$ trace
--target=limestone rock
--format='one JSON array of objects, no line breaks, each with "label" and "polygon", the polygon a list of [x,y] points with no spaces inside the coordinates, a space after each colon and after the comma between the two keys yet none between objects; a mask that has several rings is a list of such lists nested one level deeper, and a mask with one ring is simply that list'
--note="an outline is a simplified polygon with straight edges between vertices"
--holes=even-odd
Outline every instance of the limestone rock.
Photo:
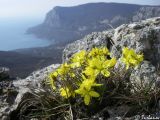
[{"label": "limestone rock", "polygon": [[98,46],[104,46],[111,50],[111,57],[115,57],[119,60],[118,61],[116,65],[116,70],[121,64],[122,70],[125,66],[122,63],[120,59],[122,51],[122,48],[125,47],[133,48],[136,52],[140,52],[144,54],[144,62],[137,68],[132,70],[131,73],[130,79],[131,83],[133,83],[137,85],[141,85],[142,88],[147,87],[151,87],[152,91],[155,87],[160,85],[159,78],[158,74],[157,74],[156,70],[159,69],[160,61],[160,17],[155,17],[157,18],[152,18],[138,22],[130,23],[132,24],[124,24],[120,26],[113,30],[100,32],[95,32],[87,36],[82,39],[68,45],[66,47],[63,52],[63,60],[64,62],[68,60],[74,53],[79,51],[83,49],[88,50],[89,50],[93,47]]},{"label": "limestone rock", "polygon": [[88,50],[95,46],[105,46],[109,48],[111,52],[112,57],[117,57],[118,61],[115,68],[118,68],[120,64],[122,68],[126,67],[121,63],[120,58],[121,52],[123,47],[127,47],[132,48],[136,50],[136,52],[140,52],[144,53],[145,61],[149,61],[148,62],[144,62],[141,66],[132,72],[130,78],[131,81],[136,83],[139,84],[141,79],[143,79],[144,84],[142,85],[145,86],[151,82],[153,82],[153,87],[158,84],[157,79],[159,78],[155,70],[159,68],[160,60],[159,62],[160,56],[160,17],[156,17],[158,18],[151,18],[140,22],[136,22],[131,24],[124,24],[113,30],[100,32],[96,33],[93,33],[87,36],[83,39],[70,44],[64,49],[63,56],[63,60],[64,62],[68,60],[74,53],[83,49]]},{"label": "limestone rock", "polygon": [[151,64],[157,65],[160,63],[159,58],[160,60],[160,17],[156,17],[158,18],[153,18],[145,20],[140,22],[136,22],[131,24],[124,24],[113,30],[100,32],[95,32],[87,36],[83,39],[76,41],[75,42],[68,45],[66,47],[63,52],[63,61],[65,61],[69,59],[72,55],[73,54],[78,51],[83,49],[87,50],[90,49],[95,46],[105,46],[111,49],[112,56],[119,58],[121,53],[121,51],[124,46],[135,49],[137,53],[138,52],[143,52],[145,57],[145,59],[153,63]]},{"label": "limestone rock", "polygon": [[46,77],[47,79],[48,74],[55,70],[59,65],[60,64],[54,64],[56,65],[51,65],[45,68],[34,72],[29,76],[26,79],[18,80],[13,81],[12,86],[13,87],[8,87],[8,89],[6,89],[7,94],[4,94],[0,96],[0,119],[9,119],[9,115],[12,111],[16,110],[18,106],[22,100],[24,98],[28,97],[28,94],[31,93],[41,91],[39,90],[43,91],[43,89],[41,85],[41,83]]},{"label": "limestone rock", "polygon": [[131,82],[134,87],[135,88],[131,91],[134,92],[134,90],[139,91],[143,90],[144,89],[148,89],[148,91],[154,90],[155,89],[156,83],[158,77],[156,73],[156,68],[150,63],[146,61],[144,61],[140,66],[133,70],[131,74],[130,79]]},{"label": "limestone rock", "polygon": [[110,35],[112,35],[112,31],[105,31],[103,32],[95,32],[91,34],[86,36],[84,39],[78,40],[73,43],[70,44],[66,46],[63,52],[63,57],[62,55],[63,62],[67,61],[73,54],[79,51],[84,49],[85,50],[89,50],[94,47],[97,46],[97,47],[100,46],[106,46],[110,47],[111,43],[111,41],[109,39]]}]

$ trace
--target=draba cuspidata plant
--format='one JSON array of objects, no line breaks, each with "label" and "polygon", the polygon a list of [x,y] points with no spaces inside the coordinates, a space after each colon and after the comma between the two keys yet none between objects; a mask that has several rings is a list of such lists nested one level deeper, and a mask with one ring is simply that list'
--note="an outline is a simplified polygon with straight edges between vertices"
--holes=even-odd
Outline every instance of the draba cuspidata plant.
[{"label": "draba cuspidata plant", "polygon": [[[63,64],[55,71],[49,75],[51,88],[54,90],[59,91],[60,97],[61,95],[64,99],[75,98],[82,98],[85,104],[85,105],[89,105],[92,99],[96,99],[100,98],[101,94],[101,89],[103,86],[103,82],[101,82],[102,77],[103,78],[107,78],[111,77],[114,72],[114,67],[117,61],[116,58],[112,58],[109,51],[106,47],[101,47],[99,48],[95,47],[88,51],[83,50],[79,52],[74,54],[70,59],[69,61]],[[130,49],[126,47],[125,46],[122,50],[122,55],[120,59],[126,66],[126,71],[130,67],[135,67],[139,65],[143,60],[143,54],[139,54],[137,53],[132,49]]]}]

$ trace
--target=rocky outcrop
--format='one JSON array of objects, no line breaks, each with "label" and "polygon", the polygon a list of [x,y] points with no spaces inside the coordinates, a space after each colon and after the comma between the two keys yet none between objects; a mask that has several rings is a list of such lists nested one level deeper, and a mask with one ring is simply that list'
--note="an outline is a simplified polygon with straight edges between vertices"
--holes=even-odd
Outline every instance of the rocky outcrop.
[{"label": "rocky outcrop", "polygon": [[130,76],[130,80],[133,85],[137,85],[137,84],[142,88],[137,90],[137,88],[136,88],[133,90],[131,91],[134,93],[136,89],[136,91],[140,90],[139,91],[144,89],[145,88],[152,88],[149,90],[153,90],[155,89],[155,85],[158,86],[156,85],[160,86],[157,83],[158,79],[159,79],[158,75],[156,71],[156,69],[150,62],[146,61],[144,61],[139,67],[132,71],[131,75]]},{"label": "rocky outcrop", "polygon": [[31,97],[32,93],[40,91],[44,91],[42,87],[43,86],[42,81],[47,78],[48,74],[55,70],[59,65],[57,64],[53,65],[51,65],[47,67],[40,70],[34,72],[29,76],[25,79],[15,80],[10,82],[11,86],[6,87],[4,88],[3,86],[0,96],[0,119],[2,120],[11,119],[10,117],[9,119],[9,114],[15,110],[16,110],[22,100]]},{"label": "rocky outcrop", "polygon": [[100,45],[106,46],[111,50],[112,56],[113,56],[118,58],[121,52],[122,48],[122,47],[126,46],[130,48],[134,48],[137,52],[143,52],[145,57],[145,60],[151,61],[154,65],[158,65],[159,64],[160,54],[160,33],[159,35],[160,29],[160,19],[159,17],[157,18],[153,18],[145,20],[140,22],[136,22],[131,24],[124,24],[120,26],[115,29],[107,31],[99,32],[95,32],[91,34],[86,36],[85,38],[74,42],[66,46],[63,53],[63,61],[67,61],[72,55],[73,54],[78,51],[83,49],[87,50],[90,49],[95,46],[102,46]]},{"label": "rocky outcrop", "polygon": [[9,68],[4,67],[0,67],[0,96],[3,92],[3,89],[10,87],[11,87],[11,81],[12,81],[10,76],[10,72]]},{"label": "rocky outcrop", "polygon": [[[122,49],[124,46],[135,49],[137,52],[141,52],[144,53],[145,61],[136,69],[131,73],[130,79],[133,83],[138,84],[142,87],[146,87],[150,85],[151,82],[154,89],[159,78],[157,73],[156,70],[159,69],[160,60],[160,19],[158,16],[157,18],[153,18],[145,20],[140,22],[136,22],[131,24],[124,24],[120,26],[115,29],[109,31],[97,32],[91,34],[86,36],[85,38],[77,41],[66,46],[63,53],[63,62],[67,61],[73,54],[83,49],[88,50],[96,46],[105,46],[109,48],[112,56],[117,58],[118,59],[117,68],[118,68],[120,60],[120,56]],[[143,86],[140,85],[143,83]]]},{"label": "rocky outcrop", "polygon": [[[82,39],[76,41],[66,46],[63,53],[63,62],[65,62],[75,53],[83,49],[88,50],[96,46],[104,46],[111,50],[111,55],[118,59],[115,69],[120,67],[119,65],[120,59],[120,55],[123,47],[126,46],[134,49],[138,52],[144,52],[145,59],[140,66],[133,70],[130,74],[131,74],[129,78],[132,83],[142,87],[146,87],[152,83],[151,89],[156,88],[154,87],[159,85],[160,78],[156,70],[159,69],[160,49],[159,51],[160,45],[160,17],[156,17],[158,18],[153,18],[145,20],[140,22],[136,22],[131,24],[124,24],[115,29],[107,31],[99,32],[95,32],[89,35]],[[47,79],[48,74],[56,69],[60,65],[58,64],[52,65],[41,70],[34,72],[28,77],[22,80],[16,80],[12,82],[11,87],[9,87],[2,92],[0,100],[0,116],[2,120],[9,118],[10,113],[14,114],[23,99],[25,99],[28,97],[32,97],[32,93],[40,91],[45,91],[43,84],[42,84],[44,79]],[[126,106],[121,106],[114,108],[112,107],[108,108],[106,114],[110,116],[110,117],[114,119],[120,116],[125,114],[126,110],[131,109]],[[131,91],[134,93],[135,88]]]},{"label": "rocky outcrop", "polygon": [[9,79],[9,68],[1,67],[0,70],[0,81],[2,81],[6,79]]},{"label": "rocky outcrop", "polygon": [[128,23],[134,21],[138,21],[153,17],[157,17],[160,16],[160,6],[146,6],[129,4],[113,3],[88,3],[90,4],[86,4],[72,7],[56,7],[47,13],[46,17],[43,23],[35,27],[28,29],[28,33],[34,34],[38,37],[47,39],[52,40],[55,42],[70,42],[83,37],[83,36],[88,34],[92,32],[101,31],[108,29],[111,29],[112,27],[116,27],[122,24]]}]

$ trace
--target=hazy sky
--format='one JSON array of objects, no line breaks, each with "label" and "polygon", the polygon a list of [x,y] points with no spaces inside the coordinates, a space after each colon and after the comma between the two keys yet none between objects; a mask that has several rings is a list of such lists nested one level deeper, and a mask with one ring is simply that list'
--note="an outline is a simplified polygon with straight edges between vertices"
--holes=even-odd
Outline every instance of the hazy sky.
[{"label": "hazy sky", "polygon": [[130,3],[139,4],[156,5],[160,5],[160,0],[0,0],[0,18],[15,18],[19,17],[24,18],[26,17],[31,18],[36,17],[43,18],[47,12],[53,8],[55,6],[70,6],[87,3],[92,2],[113,2]]}]

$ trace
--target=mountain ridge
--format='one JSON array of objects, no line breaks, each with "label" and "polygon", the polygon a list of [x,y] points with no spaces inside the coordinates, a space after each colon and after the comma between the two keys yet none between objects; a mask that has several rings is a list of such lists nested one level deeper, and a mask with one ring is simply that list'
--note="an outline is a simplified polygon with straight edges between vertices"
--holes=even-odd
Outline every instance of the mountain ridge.
[{"label": "mountain ridge", "polygon": [[160,16],[160,6],[142,5],[131,4],[121,3],[109,3],[101,2],[99,3],[89,3],[81,5],[74,6],[68,7],[63,7],[57,6],[55,7],[47,13],[46,17],[43,23],[32,28],[28,29],[27,33],[36,35],[36,36],[40,38],[44,38],[55,42],[62,42],[66,41],[71,42],[74,40],[82,38],[83,36],[93,32],[101,31],[112,28],[108,25],[110,24],[114,27],[131,22],[149,18],[151,17],[155,17]]}]

